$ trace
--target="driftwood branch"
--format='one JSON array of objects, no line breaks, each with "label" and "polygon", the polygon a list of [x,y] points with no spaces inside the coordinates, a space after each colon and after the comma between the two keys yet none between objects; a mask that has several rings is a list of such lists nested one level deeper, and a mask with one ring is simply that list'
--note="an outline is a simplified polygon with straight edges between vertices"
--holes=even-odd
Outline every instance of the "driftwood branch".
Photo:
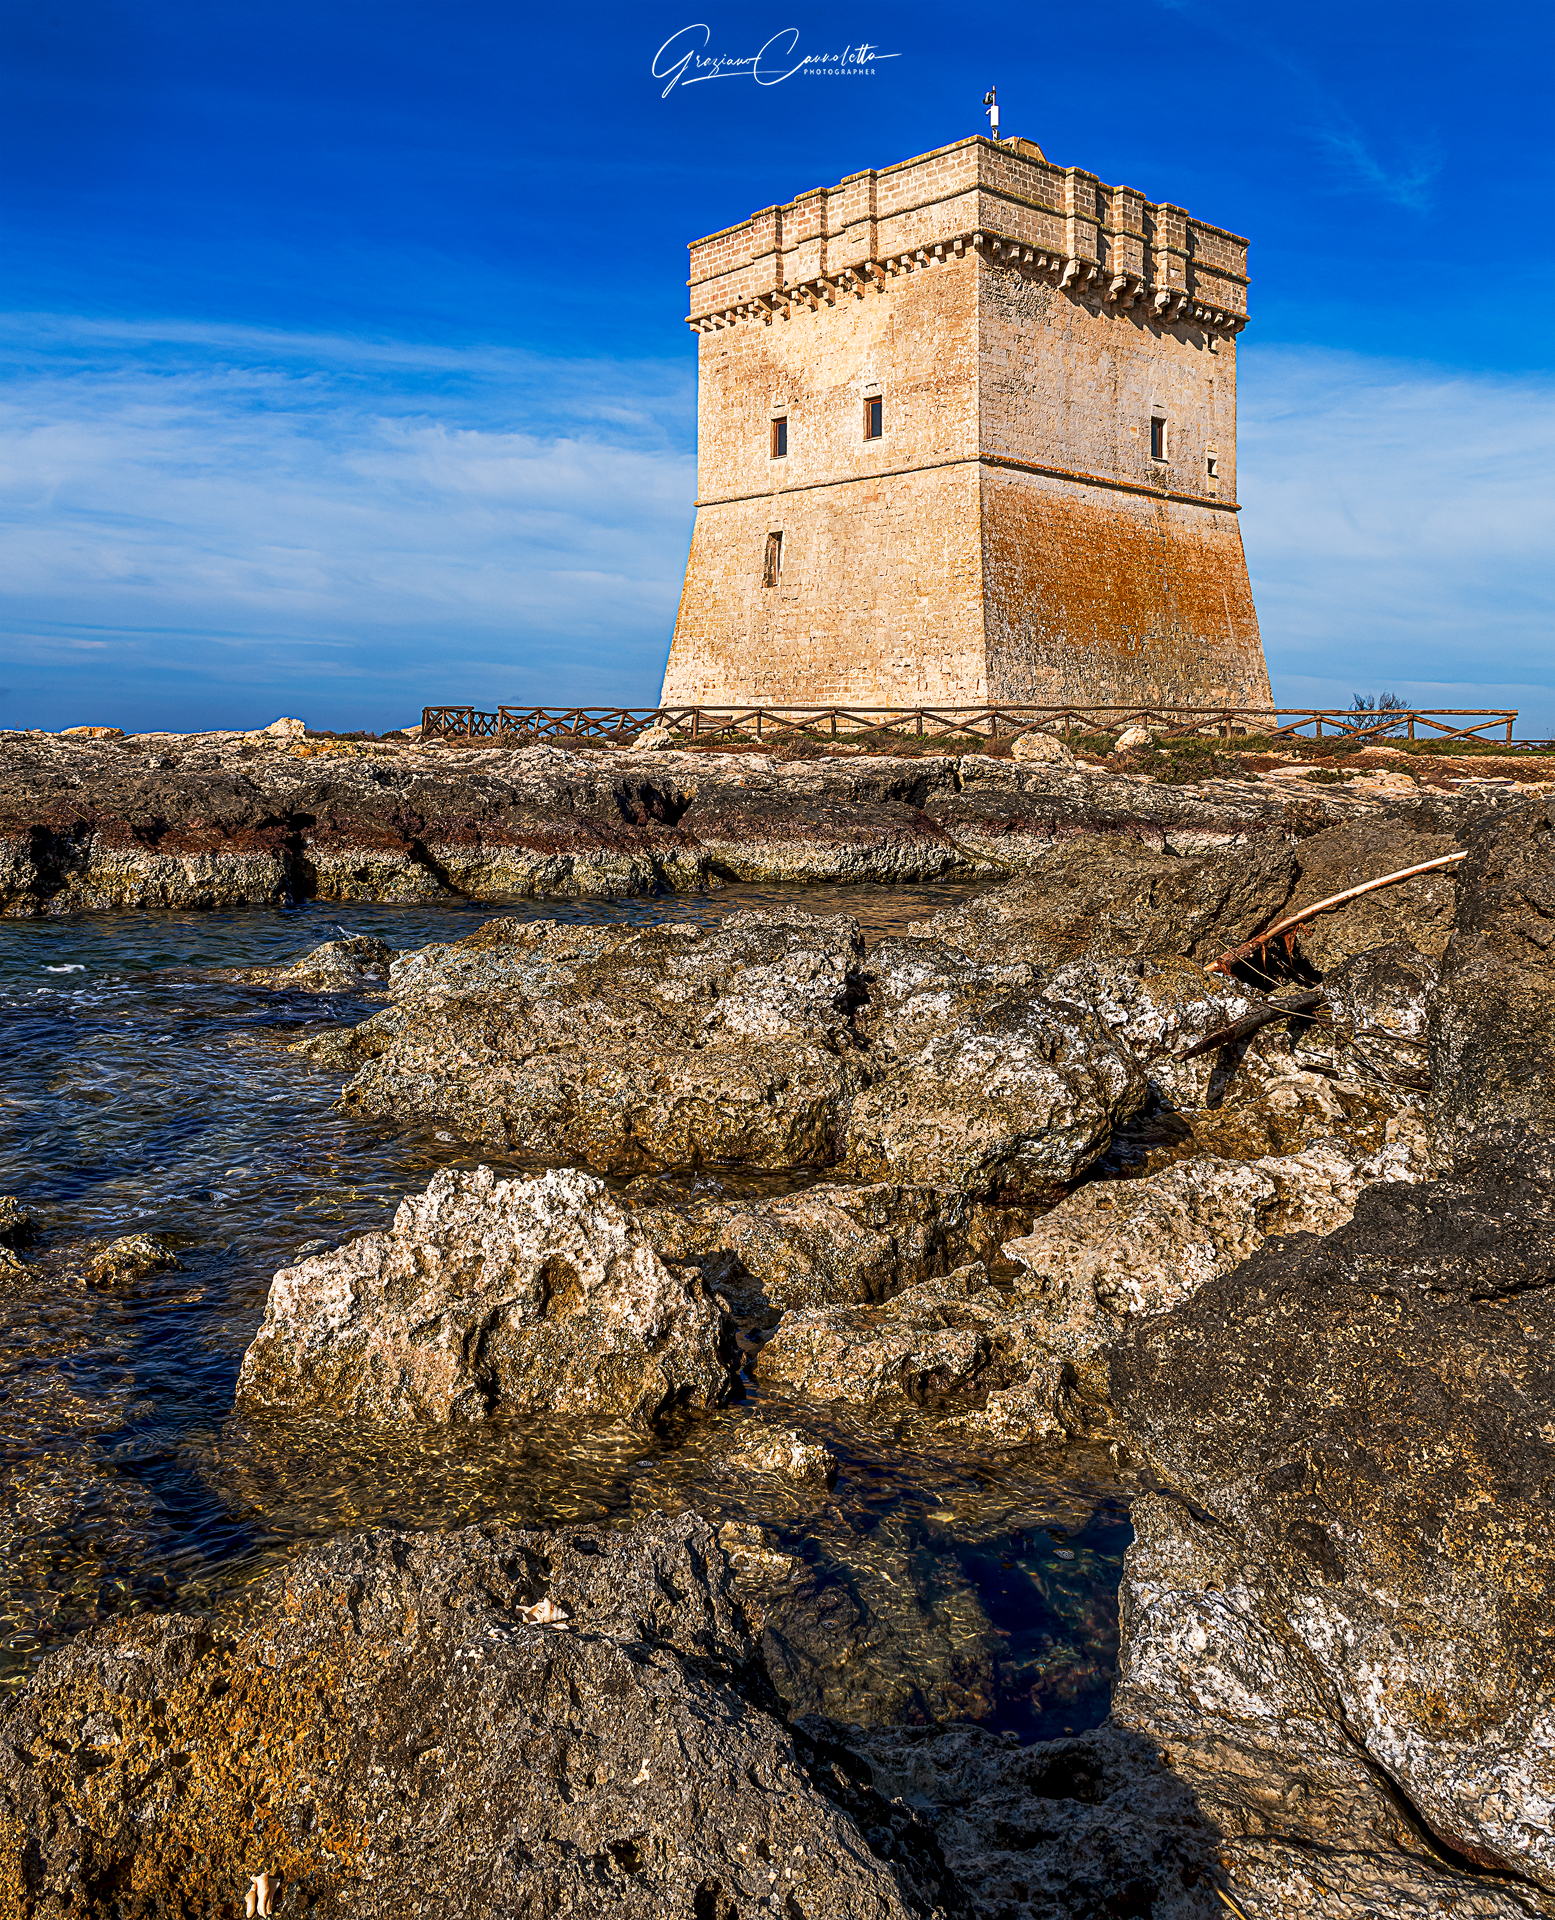
[{"label": "driftwood branch", "polygon": [[1467,857],[1467,851],[1457,851],[1378,878],[1328,897],[1284,920],[1240,946],[1224,952],[1205,969],[1210,973],[1228,973],[1234,965],[1263,951],[1271,941],[1296,929],[1321,913],[1355,898],[1400,880],[1442,867]]},{"label": "driftwood branch", "polygon": [[1280,1001],[1268,1001],[1233,1023],[1207,1036],[1183,1052],[1178,1058],[1186,1061],[1249,1037],[1263,1027],[1278,1020],[1306,1014],[1315,1009],[1322,999],[1321,992],[1311,991],[1287,997]]}]

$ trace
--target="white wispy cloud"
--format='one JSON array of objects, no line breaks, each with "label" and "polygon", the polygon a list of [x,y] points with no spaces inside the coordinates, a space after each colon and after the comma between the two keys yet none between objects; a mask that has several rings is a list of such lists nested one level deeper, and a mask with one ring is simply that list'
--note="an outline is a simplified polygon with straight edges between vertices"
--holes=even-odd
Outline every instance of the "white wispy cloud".
[{"label": "white wispy cloud", "polygon": [[321,724],[403,724],[425,700],[652,699],[668,644],[689,533],[695,464],[687,439],[690,367],[545,361],[529,355],[188,327],[158,329],[55,321],[11,331],[11,376],[0,388],[0,607],[9,718],[62,725],[94,703],[123,725],[181,717],[244,725],[287,703]]},{"label": "white wispy cloud", "polygon": [[[650,700],[655,696],[683,570],[694,486],[692,365],[554,360],[502,350],[280,335],[249,329],[32,320],[0,332],[11,370],[0,391],[0,721],[55,725],[105,717],[119,724],[256,724],[290,709],[319,724],[402,725],[428,700]],[[1331,705],[1383,689],[1436,704],[1520,706],[1525,732],[1555,736],[1549,553],[1555,545],[1555,382],[1478,375],[1314,350],[1260,347],[1251,337],[1241,356],[1243,529],[1277,696]]]},{"label": "white wispy cloud", "polygon": [[1555,737],[1555,663],[1549,646],[1555,605],[1548,555],[1555,549],[1555,380],[1470,373],[1310,349],[1260,348],[1250,343],[1240,359],[1242,527],[1277,697],[1347,705],[1352,692],[1389,690],[1417,700],[1457,705],[1516,705],[1524,711],[1520,731]]},{"label": "white wispy cloud", "polygon": [[1330,101],[1319,99],[1311,126],[1312,137],[1333,164],[1330,175],[1330,186],[1343,191],[1368,193],[1413,212],[1426,212],[1432,203],[1434,186],[1444,164],[1439,144],[1414,144],[1392,160],[1380,153],[1351,119]]}]

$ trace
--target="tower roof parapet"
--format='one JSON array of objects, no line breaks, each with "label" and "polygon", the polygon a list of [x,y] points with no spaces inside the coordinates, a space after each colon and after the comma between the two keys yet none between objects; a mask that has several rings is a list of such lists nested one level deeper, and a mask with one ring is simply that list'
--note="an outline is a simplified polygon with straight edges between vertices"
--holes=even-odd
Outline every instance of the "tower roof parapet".
[{"label": "tower roof parapet", "polygon": [[688,323],[697,331],[788,315],[796,304],[814,307],[864,295],[895,277],[952,262],[972,251],[995,264],[1044,278],[1073,297],[1118,310],[1136,308],[1158,322],[1189,321],[1219,331],[1238,333],[1247,322],[1247,240],[1169,203],[1150,203],[1134,188],[1107,185],[1085,169],[1053,166],[1029,140],[996,142],[979,135],[883,169],[871,169],[754,213],[748,220],[691,242]]}]

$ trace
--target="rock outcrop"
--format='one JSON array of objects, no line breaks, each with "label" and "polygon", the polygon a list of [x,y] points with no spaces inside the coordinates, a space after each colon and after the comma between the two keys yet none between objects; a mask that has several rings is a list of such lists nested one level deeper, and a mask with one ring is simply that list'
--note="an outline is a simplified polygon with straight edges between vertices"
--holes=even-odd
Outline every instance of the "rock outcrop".
[{"label": "rock outcrop", "polygon": [[338,1040],[343,1056],[362,1063],[343,1096],[354,1110],[400,1118],[435,1118],[471,1137],[614,1174],[736,1165],[772,1170],[843,1166],[861,1180],[925,1184],[1011,1202],[1067,1183],[1106,1148],[1118,1120],[1142,1103],[1145,1080],[1102,1023],[1079,1007],[1053,1005],[1033,993],[1031,969],[984,968],[930,940],[879,950],[868,977],[857,922],[789,914],[731,916],[712,934],[686,923],[630,931],[494,920],[466,940],[401,957],[391,970],[392,1004]]},{"label": "rock outcrop", "polygon": [[394,953],[387,943],[374,937],[342,934],[342,938],[324,943],[288,966],[239,969],[236,977],[249,983],[281,990],[322,994],[371,991],[386,985]]},{"label": "rock outcrop", "polygon": [[1455,929],[1443,957],[1440,981],[1429,999],[1432,1146],[1439,1166],[1451,1169],[1489,1127],[1520,1119],[1542,1132],[1555,1132],[1555,803],[1525,802],[1475,830],[1458,876],[1460,905]]},{"label": "rock outcrop", "polygon": [[1228,1883],[1217,1856],[1218,1838],[1187,1787],[1152,1743],[1109,1726],[1076,1738],[1022,1746],[1014,1735],[1000,1737],[972,1725],[851,1729],[842,1738],[868,1763],[877,1789],[932,1821],[937,1842],[979,1920],[1076,1920],[1077,1916],[1147,1915],[1152,1920],[1222,1920],[1228,1911],[1215,1892]]},{"label": "rock outcrop", "polygon": [[917,939],[882,943],[871,952],[862,1017],[873,1071],[848,1115],[845,1154],[850,1171],[865,1179],[904,1179],[1014,1199],[1050,1192],[1071,1180],[1103,1151],[1118,1121],[1143,1105],[1146,1083],[1130,1053],[1116,1046],[1106,1025],[1082,1009],[1046,998],[1031,967],[982,965],[939,940]]},{"label": "rock outcrop", "polygon": [[764,1385],[816,1400],[837,1400],[866,1406],[893,1399],[931,1405],[1007,1383],[1020,1371],[1013,1361],[1014,1341],[998,1295],[989,1291],[985,1269],[975,1265],[906,1290],[884,1306],[797,1310],[786,1315],[759,1357],[759,1377]]},{"label": "rock outcrop", "polygon": [[573,1161],[610,1173],[729,1164],[778,1169],[827,1166],[840,1157],[848,1104],[868,1076],[853,1023],[863,945],[854,921],[791,915],[733,915],[713,934],[687,923],[631,931],[494,920],[465,940],[403,956],[390,972],[393,1004],[351,1030],[348,1048],[361,1065],[344,1098],[357,1111],[401,1118],[434,1118],[466,1135],[553,1161]]},{"label": "rock outcrop", "polygon": [[357,1920],[487,1920],[493,1913],[729,1916],[771,1912],[832,1920],[895,1920],[966,1909],[925,1824],[871,1790],[867,1769],[841,1749],[789,1731],[773,1715],[721,1554],[706,1523],[684,1515],[623,1532],[366,1534],[311,1550],[274,1581],[253,1625],[238,1631],[179,1614],[135,1620],[86,1633],[53,1656],[0,1720],[0,1880],[10,1913],[165,1913],[235,1913],[260,1873],[282,1894],[277,1909]]},{"label": "rock outcrop", "polygon": [[280,1271],[273,1282],[262,1327],[243,1359],[236,1402],[243,1413],[315,1412],[355,1421],[470,1421],[496,1412],[567,1413],[648,1423],[676,1405],[713,1405],[726,1396],[734,1355],[726,1356],[721,1316],[699,1285],[666,1269],[639,1228],[595,1178],[561,1170],[527,1181],[500,1181],[484,1166],[472,1173],[440,1172],[421,1195],[402,1201],[388,1233],[373,1233]]},{"label": "rock outcrop", "polygon": [[1158,1474],[1162,1493],[1139,1506],[1125,1587],[1125,1654],[1114,1714],[1120,1724],[1163,1744],[1221,1834],[1232,1879],[1281,1911],[1335,1916],[1381,1905],[1503,1914],[1555,1912],[1555,1684],[1547,1594],[1554,1574],[1547,1511],[1555,1461],[1555,1147],[1515,1127],[1480,1137],[1453,1177],[1419,1185],[1377,1184],[1359,1196],[1353,1221],[1327,1236],[1277,1239],[1165,1315],[1136,1322],[1111,1354],[1111,1394],[1122,1423]]},{"label": "rock outcrop", "polygon": [[[1185,858],[1221,847],[1283,843],[1346,821],[1382,818],[1390,802],[1329,785],[1287,794],[1253,777],[1173,785],[1108,769],[983,756],[775,758],[764,754],[570,752],[546,747],[230,734],[85,737],[0,733],[0,913],[25,916],[127,907],[225,907],[296,899],[408,901],[655,893],[736,880],[817,882],[1008,878],[1078,835],[1107,834]],[[1496,804],[1490,797],[1419,801],[1407,813],[1431,816],[1426,831],[1452,831],[1457,817]]]},{"label": "rock outcrop", "polygon": [[1182,955],[1208,961],[1277,918],[1297,880],[1297,860],[1281,836],[1265,836],[1248,845],[1193,858],[1175,857],[1135,837],[1095,833],[1063,839],[1039,857],[1027,875],[962,907],[941,912],[924,929],[976,959],[1005,966],[1023,962],[1047,973],[1075,960],[1098,955],[1112,961],[1139,955]]},{"label": "rock outcrop", "polygon": [[[335,743],[292,732],[197,745],[99,737],[27,742],[0,780],[0,894],[13,914],[128,904],[642,891],[736,879],[1016,879],[867,953],[856,921],[790,912],[639,929],[494,920],[467,939],[403,954],[350,934],[250,985],[388,997],[372,1017],[296,1049],[344,1071],[351,1111],[440,1127],[552,1167],[532,1180],[443,1171],[377,1232],[280,1271],[238,1381],[236,1434],[295,1441],[336,1425],[440,1425],[546,1416],[614,1423],[640,1513],[682,1472],[727,1519],[545,1534],[365,1535],[301,1553],[240,1616],[126,1620],[63,1648],[0,1719],[0,1912],[227,1911],[261,1872],[315,1915],[688,1914],[692,1920],[1129,1915],[1408,1913],[1555,1917],[1555,1708],[1548,1503],[1555,1484],[1554,810],[1546,800],[1464,804],[1379,779],[1371,794],[1211,779],[1190,790],[1066,760],[525,752]],[[932,1539],[956,1514],[875,1497],[847,1450],[852,1433],[1001,1476],[1025,1455],[1145,1485],[1124,1582],[1122,1671],[1108,1728],[1025,1750],[961,1723],[1100,1695],[1113,1648],[1102,1599],[1087,1644],[1013,1649],[1002,1573],[1061,1586],[1068,1545],[1029,1571],[1014,1540],[1048,1521],[999,1518],[1004,1542]],[[1330,892],[1456,847],[1466,832],[1471,858],[1313,921],[1269,966],[1313,989],[1291,1016],[1238,1034],[1268,988],[1204,972],[1206,961]],[[160,1242],[110,1246],[98,1282],[119,1285]],[[851,1561],[806,1558],[831,1524],[871,1543]]]},{"label": "rock outcrop", "polygon": [[801,1309],[786,1314],[757,1361],[760,1380],[789,1394],[875,1406],[905,1400],[953,1414],[962,1432],[1017,1445],[1067,1432],[1106,1431],[1111,1425],[1108,1357],[1113,1344],[1137,1320],[1164,1315],[1249,1257],[1273,1234],[1326,1233],[1350,1219],[1362,1190],[1377,1182],[1416,1182],[1426,1174],[1425,1130],[1419,1119],[1406,1115],[1374,1154],[1334,1137],[1296,1154],[1241,1162],[1198,1157],[1146,1178],[1085,1183],[1001,1250],[1017,1269],[1012,1286],[994,1289],[977,1266],[908,1289],[882,1305]]},{"label": "rock outcrop", "polygon": [[[1441,956],[1452,928],[1456,897],[1454,870],[1450,866],[1400,881],[1326,911],[1300,930],[1296,938],[1302,955],[1321,974],[1362,952],[1402,940],[1435,959]],[[1455,833],[1422,830],[1387,820],[1348,822],[1300,840],[1296,850],[1300,875],[1280,917],[1287,917],[1350,888],[1455,851],[1462,844]]]},{"label": "rock outcrop", "polygon": [[875,1303],[964,1264],[994,1259],[1002,1242],[1030,1226],[1030,1209],[994,1206],[960,1192],[925,1186],[882,1183],[813,1186],[794,1194],[759,1200],[718,1198],[680,1190],[670,1181],[649,1177],[634,1183],[627,1193],[645,1234],[667,1262],[694,1265],[736,1312],[768,1324],[778,1313],[796,1308]]},{"label": "rock outcrop", "polygon": [[1127,1327],[1139,1320],[1170,1312],[1209,1282],[1229,1272],[1275,1234],[1326,1233],[1349,1220],[1362,1190],[1378,1182],[1416,1182],[1426,1174],[1425,1127],[1412,1115],[1390,1124],[1383,1147],[1372,1154],[1341,1138],[1322,1139],[1295,1155],[1240,1161],[1194,1158],[1143,1179],[1084,1184],[1003,1251],[1019,1270],[1003,1315],[1015,1385],[990,1392],[984,1410],[966,1423],[971,1430],[1017,1442],[1054,1431],[1109,1427],[1108,1354]]}]

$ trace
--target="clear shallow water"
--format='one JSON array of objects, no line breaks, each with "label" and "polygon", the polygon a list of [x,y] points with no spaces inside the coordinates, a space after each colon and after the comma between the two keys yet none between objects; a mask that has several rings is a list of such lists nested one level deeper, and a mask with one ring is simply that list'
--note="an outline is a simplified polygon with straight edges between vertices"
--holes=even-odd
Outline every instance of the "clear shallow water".
[{"label": "clear shallow water", "polygon": [[[363,1428],[248,1427],[231,1416],[232,1384],[278,1266],[387,1221],[399,1200],[443,1165],[511,1164],[432,1129],[387,1128],[336,1111],[340,1081],[286,1051],[309,1025],[364,1018],[373,1001],[277,993],[211,977],[210,969],[286,963],[344,929],[409,947],[462,936],[496,914],[633,925],[781,906],[853,913],[876,939],[969,894],[966,889],[729,889],[707,896],[641,900],[91,916],[55,922],[0,922],[0,1193],[15,1193],[39,1220],[22,1275],[0,1280],[0,1684],[16,1682],[59,1638],[95,1620],[152,1605],[230,1605],[282,1556],[343,1526],[598,1523],[691,1504],[791,1565],[773,1621],[806,1687],[840,1718],[972,1717],[1034,1738],[1092,1724],[1105,1712],[1116,1639],[1116,1587],[1128,1523],[1103,1462],[1063,1454],[973,1455],[948,1446],[919,1414],[895,1424],[804,1412],[843,1463],[831,1492],[729,1469],[722,1459],[731,1432],[762,1407],[760,1397],[660,1436],[499,1421],[454,1433],[387,1436]],[[151,1233],[176,1250],[178,1264],[109,1293],[85,1286],[84,1265],[101,1244],[129,1232]]]}]

